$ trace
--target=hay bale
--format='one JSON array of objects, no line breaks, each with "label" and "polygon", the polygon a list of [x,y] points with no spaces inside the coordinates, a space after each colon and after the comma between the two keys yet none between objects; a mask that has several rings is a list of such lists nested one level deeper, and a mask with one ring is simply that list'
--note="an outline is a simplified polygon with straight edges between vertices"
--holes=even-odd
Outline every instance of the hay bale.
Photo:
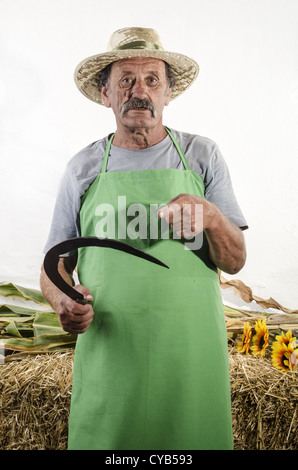
[{"label": "hay bale", "polygon": [[298,377],[297,372],[283,372],[274,368],[271,363],[270,356],[264,357],[250,355],[240,355],[234,346],[229,353],[230,363],[231,391],[234,439],[234,450],[296,450],[298,446]]},{"label": "hay bale", "polygon": [[20,360],[16,360],[0,365],[0,436],[1,450],[66,450],[67,444],[68,420],[71,392],[72,378],[73,351],[61,353],[49,353],[36,356],[30,355]]},{"label": "hay bale", "polygon": [[[73,351],[68,351],[31,356],[9,362],[0,366],[0,434],[1,450],[63,450],[67,448],[67,435],[72,376]],[[234,446],[236,450],[249,450],[262,449],[266,450],[297,449],[298,445],[297,405],[298,391],[298,375],[294,372],[284,373],[273,368],[269,359],[238,354],[235,347],[230,347],[229,355],[230,361]]]}]

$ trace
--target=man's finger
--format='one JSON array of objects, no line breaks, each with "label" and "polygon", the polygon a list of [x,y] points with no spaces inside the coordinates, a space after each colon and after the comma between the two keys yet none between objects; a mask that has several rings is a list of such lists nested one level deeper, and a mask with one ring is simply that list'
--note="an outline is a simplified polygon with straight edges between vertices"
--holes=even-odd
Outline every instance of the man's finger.
[{"label": "man's finger", "polygon": [[168,223],[173,223],[173,221],[177,222],[177,218],[181,218],[181,211],[182,207],[181,205],[176,203],[172,203],[162,208],[158,211],[158,215],[160,218],[164,218],[166,219]]},{"label": "man's finger", "polygon": [[92,317],[93,319],[93,315],[92,311],[91,311],[84,314],[80,313],[72,313],[70,312],[68,317],[71,322],[73,323],[82,324],[88,322]]}]

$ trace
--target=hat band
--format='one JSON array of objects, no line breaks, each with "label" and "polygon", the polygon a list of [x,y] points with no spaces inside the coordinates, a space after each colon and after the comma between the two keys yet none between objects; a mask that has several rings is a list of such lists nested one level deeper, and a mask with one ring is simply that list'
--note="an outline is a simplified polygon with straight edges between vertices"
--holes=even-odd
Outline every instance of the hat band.
[{"label": "hat band", "polygon": [[113,49],[113,51],[119,50],[134,49],[140,49],[159,50],[163,50],[163,48],[151,42],[143,41],[135,41],[120,46]]}]

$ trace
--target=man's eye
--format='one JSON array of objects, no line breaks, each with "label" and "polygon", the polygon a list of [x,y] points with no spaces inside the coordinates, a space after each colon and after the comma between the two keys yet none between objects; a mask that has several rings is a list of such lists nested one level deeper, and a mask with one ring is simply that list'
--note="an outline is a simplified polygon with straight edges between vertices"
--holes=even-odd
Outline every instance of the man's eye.
[{"label": "man's eye", "polygon": [[126,77],[122,79],[121,82],[121,86],[124,87],[129,87],[132,83],[132,78],[130,77]]},{"label": "man's eye", "polygon": [[156,77],[148,77],[147,81],[150,86],[154,86],[156,85],[158,81]]}]

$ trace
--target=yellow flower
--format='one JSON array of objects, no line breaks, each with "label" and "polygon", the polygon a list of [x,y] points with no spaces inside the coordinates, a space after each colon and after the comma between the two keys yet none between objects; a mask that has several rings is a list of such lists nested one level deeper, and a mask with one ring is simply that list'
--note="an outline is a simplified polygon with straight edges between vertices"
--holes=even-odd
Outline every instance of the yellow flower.
[{"label": "yellow flower", "polygon": [[252,354],[257,355],[265,356],[266,348],[268,347],[269,339],[269,333],[266,324],[266,320],[264,319],[265,320],[260,320],[256,321],[255,325],[255,329],[256,333],[252,338],[253,346],[251,346]]},{"label": "yellow flower", "polygon": [[289,329],[285,336],[283,332],[281,336],[277,335],[276,340],[272,345],[272,363],[274,367],[284,372],[292,371],[296,371],[296,366],[298,354],[298,349],[296,346],[296,337],[292,337],[292,331]]},{"label": "yellow flower", "polygon": [[292,331],[290,330],[289,329],[285,335],[283,331],[282,330],[282,335],[276,335],[275,339],[276,339],[278,343],[283,343],[288,344],[293,342],[296,341],[296,337],[292,337]]},{"label": "yellow flower", "polygon": [[244,323],[244,328],[241,342],[238,342],[237,344],[237,348],[238,352],[248,354],[250,346],[251,336],[251,328],[248,322],[246,323]]},{"label": "yellow flower", "polygon": [[288,345],[284,343],[275,342],[272,346],[272,363],[274,367],[284,372],[292,371],[296,371],[296,365],[298,354],[298,348],[295,349],[293,343],[289,343]]}]

